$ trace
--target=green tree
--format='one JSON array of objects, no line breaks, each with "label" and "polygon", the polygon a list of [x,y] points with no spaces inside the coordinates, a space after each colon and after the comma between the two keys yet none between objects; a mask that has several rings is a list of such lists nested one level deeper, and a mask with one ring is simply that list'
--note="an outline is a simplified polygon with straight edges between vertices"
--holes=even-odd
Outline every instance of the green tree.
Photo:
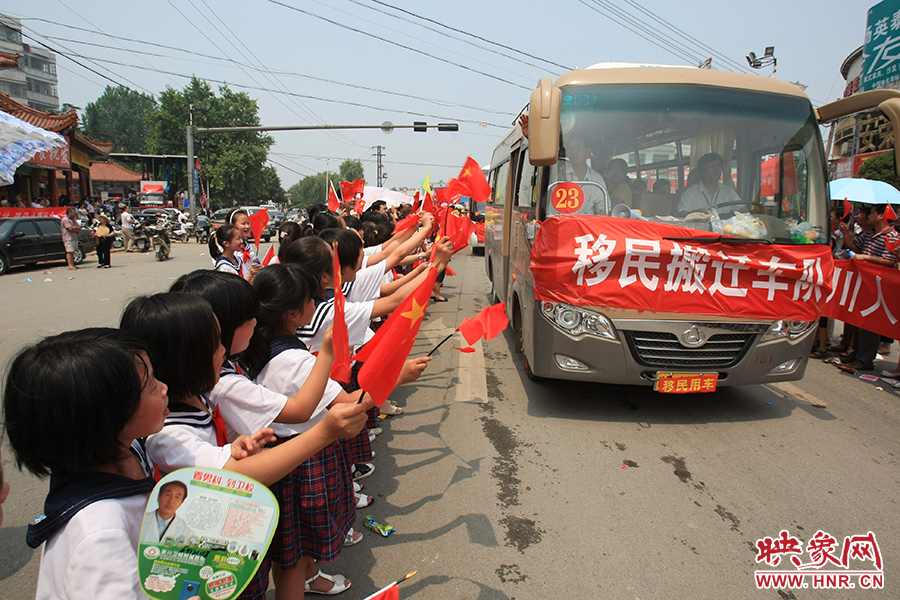
[{"label": "green tree", "polygon": [[[305,207],[317,203],[322,203],[327,202],[326,189],[327,181],[325,171],[317,174],[308,176],[291,186],[288,191],[290,195],[292,205],[296,207]],[[327,175],[337,187],[335,178],[336,174],[332,172]]]},{"label": "green tree", "polygon": [[146,150],[145,146],[149,133],[148,117],[156,110],[156,102],[153,96],[134,91],[122,86],[107,86],[101,96],[95,101],[87,104],[83,113],[83,129],[86,136],[103,142],[112,141],[115,152],[142,153]]},{"label": "green tree", "polygon": [[865,161],[855,177],[885,182],[899,189],[900,189],[900,177],[898,177],[895,167],[895,152],[892,150],[873,157]]},{"label": "green tree", "polygon": [[[257,102],[244,92],[233,92],[227,85],[219,86],[218,96],[207,82],[194,77],[181,91],[169,87],[159,95],[159,110],[151,115],[150,122],[153,128],[147,147],[152,154],[186,154],[186,127],[193,111],[193,124],[198,127],[260,126]],[[270,168],[265,165],[268,149],[275,143],[272,138],[259,132],[202,134],[197,137],[212,143],[201,149],[197,144],[195,153],[203,163],[202,177],[210,184],[212,198],[224,203],[235,202],[241,204],[270,198],[273,188],[271,175],[265,172]],[[187,173],[179,173],[176,187],[187,187]],[[276,188],[281,189],[280,180]]]},{"label": "green tree", "polygon": [[349,159],[342,162],[339,168],[339,180],[352,182],[356,179],[365,179],[363,166],[360,160],[351,160]]}]

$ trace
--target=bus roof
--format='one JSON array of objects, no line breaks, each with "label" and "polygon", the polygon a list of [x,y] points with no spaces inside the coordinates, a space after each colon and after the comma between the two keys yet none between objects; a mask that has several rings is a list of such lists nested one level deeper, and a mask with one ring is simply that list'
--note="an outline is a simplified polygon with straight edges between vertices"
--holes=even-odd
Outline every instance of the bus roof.
[{"label": "bus roof", "polygon": [[685,84],[702,85],[749,90],[792,96],[808,99],[804,92],[795,84],[771,77],[706,69],[671,66],[636,66],[625,63],[601,63],[582,70],[572,71],[561,76],[555,82],[554,86],[605,84]]}]

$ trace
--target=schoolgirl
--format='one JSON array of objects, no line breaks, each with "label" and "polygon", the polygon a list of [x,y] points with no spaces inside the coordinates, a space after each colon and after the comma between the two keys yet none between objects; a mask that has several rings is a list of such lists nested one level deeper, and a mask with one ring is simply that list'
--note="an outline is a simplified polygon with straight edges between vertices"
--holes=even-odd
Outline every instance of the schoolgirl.
[{"label": "schoolgirl", "polygon": [[37,599],[112,598],[145,598],[139,583],[137,555],[141,526],[149,495],[154,486],[153,467],[139,439],[161,430],[167,411],[166,385],[156,380],[145,343],[134,336],[118,330],[97,328],[70,332],[47,338],[21,351],[13,360],[7,376],[3,401],[5,427],[17,464],[39,477],[51,476],[42,519],[29,527],[26,540],[32,549],[44,544],[36,592]]},{"label": "schoolgirl", "polygon": [[[317,452],[341,437],[355,435],[362,427],[364,416],[362,407],[346,404],[318,420],[320,426],[277,447],[260,451],[259,446],[275,439],[271,429],[264,428],[250,436],[242,435],[230,446],[219,411],[211,410],[205,395],[217,383],[225,355],[216,318],[209,303],[196,295],[170,292],[136,299],[129,304],[122,317],[122,328],[136,334],[147,342],[152,354],[154,367],[169,385],[171,413],[161,432],[148,438],[147,447],[163,472],[194,466],[221,468],[243,473],[268,485],[273,484]],[[268,585],[268,572],[262,568],[255,580],[245,592],[244,597],[262,598]],[[292,593],[302,593],[302,586]]]},{"label": "schoolgirl", "polygon": [[242,261],[242,269],[241,273],[248,281],[253,278],[248,277],[252,265],[259,265],[260,262],[255,252],[253,245],[248,242],[252,233],[252,228],[247,211],[242,209],[235,209],[229,213],[227,220],[228,224],[234,225],[240,233],[242,245],[239,251]]},{"label": "schoolgirl", "polygon": [[208,243],[210,254],[214,262],[214,270],[237,275],[244,277],[250,281],[257,271],[257,265],[252,265],[246,270],[243,258],[243,242],[239,229],[232,225],[225,225],[215,230],[209,238]]}]

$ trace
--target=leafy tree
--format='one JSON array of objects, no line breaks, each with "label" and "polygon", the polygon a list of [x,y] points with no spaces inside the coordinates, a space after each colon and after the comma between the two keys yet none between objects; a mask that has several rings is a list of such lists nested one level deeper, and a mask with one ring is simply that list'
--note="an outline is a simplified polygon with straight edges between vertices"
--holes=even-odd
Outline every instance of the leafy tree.
[{"label": "leafy tree", "polygon": [[357,179],[364,179],[364,170],[360,160],[349,160],[349,159],[342,162],[339,168],[339,180],[351,182]]},{"label": "leafy tree", "polygon": [[156,110],[156,102],[153,96],[134,91],[122,86],[107,86],[101,96],[95,101],[87,104],[83,113],[83,127],[85,135],[96,140],[114,142],[114,152],[142,153],[146,150],[145,146],[149,133],[148,117]]},{"label": "leafy tree", "polygon": [[[253,126],[260,125],[257,102],[244,92],[233,92],[227,85],[219,86],[218,96],[207,82],[194,77],[181,91],[169,87],[159,95],[159,109],[149,118],[153,129],[148,146],[149,152],[159,154],[186,154],[186,127],[193,111],[193,124],[198,127]],[[268,150],[275,142],[272,138],[259,132],[201,134],[197,136],[215,143],[195,152],[203,163],[202,175],[211,187],[211,196],[221,201],[243,203],[270,196],[275,189],[274,182],[265,163]],[[187,187],[187,173],[179,173],[175,187]],[[278,181],[277,190],[282,189]]]},{"label": "leafy tree", "polygon": [[873,157],[865,161],[857,173],[856,177],[885,182],[899,189],[900,189],[900,180],[895,169],[895,155],[894,150],[892,150]]},{"label": "leafy tree", "polygon": [[336,191],[338,188],[336,181],[336,174],[332,172],[327,174],[324,171],[317,174],[308,176],[298,182],[289,188],[288,192],[290,195],[292,205],[298,207],[304,207],[321,202],[327,202],[326,190],[327,180],[328,179],[335,183]]}]

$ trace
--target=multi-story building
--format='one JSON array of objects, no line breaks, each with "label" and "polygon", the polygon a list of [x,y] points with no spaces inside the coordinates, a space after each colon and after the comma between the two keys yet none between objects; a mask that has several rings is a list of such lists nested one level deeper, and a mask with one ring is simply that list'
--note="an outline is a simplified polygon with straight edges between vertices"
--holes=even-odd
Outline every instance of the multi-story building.
[{"label": "multi-story building", "polygon": [[40,111],[58,110],[60,106],[57,89],[58,83],[55,54],[23,41],[21,20],[0,14],[0,53],[14,55],[18,54],[18,68],[0,70],[0,93],[8,94],[15,101]]}]

